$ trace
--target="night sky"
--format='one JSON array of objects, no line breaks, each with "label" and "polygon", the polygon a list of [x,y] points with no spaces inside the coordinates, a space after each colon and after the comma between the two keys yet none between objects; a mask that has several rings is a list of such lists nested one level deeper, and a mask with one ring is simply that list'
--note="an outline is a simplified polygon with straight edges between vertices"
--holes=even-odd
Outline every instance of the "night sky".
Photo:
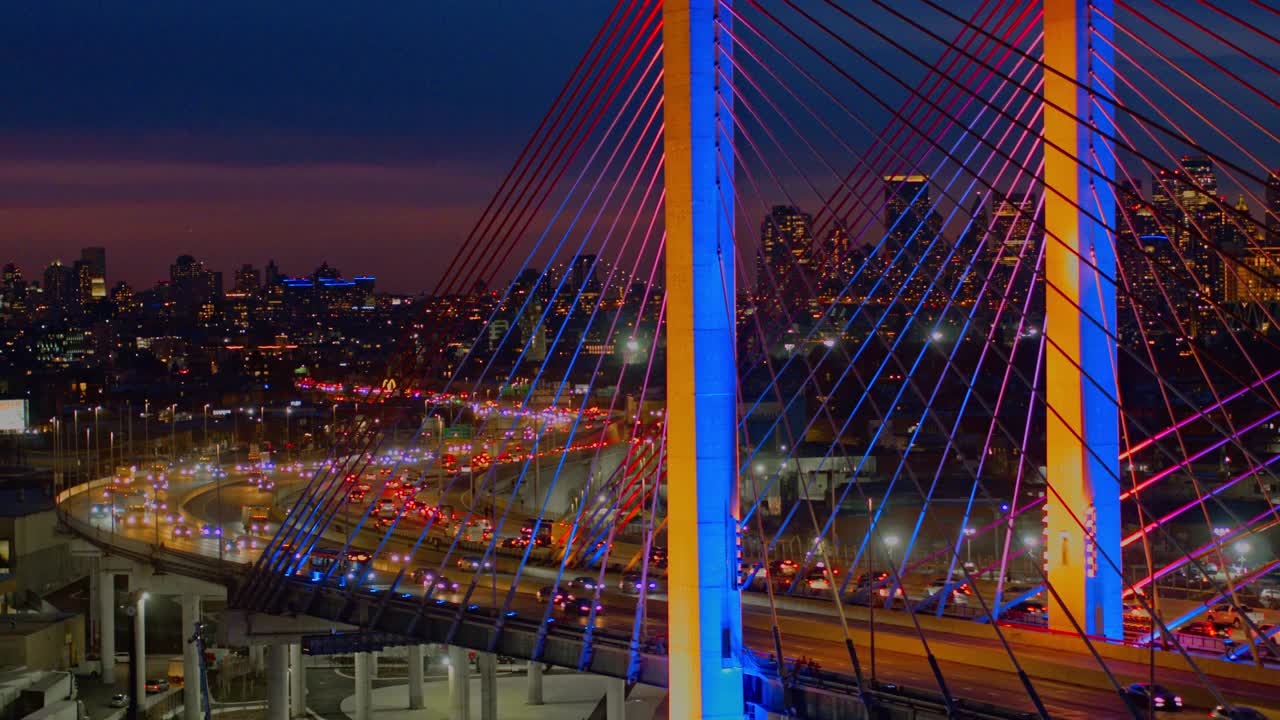
[{"label": "night sky", "polygon": [[[166,276],[174,256],[190,252],[228,274],[243,261],[260,267],[273,257],[290,274],[306,274],[324,260],[350,275],[375,274],[380,288],[413,293],[432,286],[610,9],[609,0],[440,0],[378,3],[223,0],[44,0],[7,3],[0,13],[0,262],[16,261],[31,279],[55,256],[69,262],[88,244],[108,248],[108,282],[122,279],[143,288]],[[1280,36],[1280,21],[1242,0],[1232,1],[1241,18]],[[1274,46],[1238,25],[1225,28],[1231,39],[1274,60]],[[1227,58],[1243,77],[1263,88],[1280,86],[1275,75],[1256,65]],[[1234,94],[1266,126],[1280,125],[1275,105]],[[955,8],[965,13],[976,1],[957,0]],[[1144,13],[1153,0],[1130,0]],[[1268,157],[1277,146],[1268,140],[1260,153]]]},{"label": "night sky", "polygon": [[7,3],[0,17],[0,262],[15,261],[33,278],[51,258],[75,259],[83,245],[107,246],[110,278],[146,286],[165,276],[175,255],[189,251],[225,272],[245,261],[261,266],[273,256],[287,272],[301,275],[325,260],[349,274],[372,273],[387,290],[417,291],[430,285],[443,248],[456,248],[609,10],[600,0],[458,0],[378,3],[220,0],[52,1]]}]

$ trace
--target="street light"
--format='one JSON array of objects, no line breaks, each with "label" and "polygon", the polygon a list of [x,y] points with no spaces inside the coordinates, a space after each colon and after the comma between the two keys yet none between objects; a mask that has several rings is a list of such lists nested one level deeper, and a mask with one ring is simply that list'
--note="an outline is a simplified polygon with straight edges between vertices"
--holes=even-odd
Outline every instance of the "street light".
[{"label": "street light", "polygon": [[94,468],[94,474],[101,475],[101,462],[100,451],[101,445],[100,438],[100,425],[99,418],[102,407],[97,405],[94,409],[94,439],[95,443]]},{"label": "street light", "polygon": [[894,534],[890,534],[885,536],[883,540],[888,552],[890,563],[891,565],[894,560],[893,553],[894,555],[894,550],[900,543],[900,537]]},{"label": "street light", "polygon": [[966,564],[972,566],[971,545],[971,541],[977,532],[976,528],[966,526],[963,531],[966,541]]},{"label": "street light", "polygon": [[207,449],[209,446],[208,423],[210,404],[206,402],[203,406],[203,440],[207,453]]}]

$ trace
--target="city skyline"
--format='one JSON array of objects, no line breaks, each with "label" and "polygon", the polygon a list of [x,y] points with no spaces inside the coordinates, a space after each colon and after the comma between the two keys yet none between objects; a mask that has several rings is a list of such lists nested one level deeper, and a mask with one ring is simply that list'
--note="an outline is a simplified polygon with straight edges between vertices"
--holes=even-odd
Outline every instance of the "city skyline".
[{"label": "city skyline", "polygon": [[[438,277],[435,259],[458,248],[519,147],[608,9],[604,4],[579,0],[547,6],[504,5],[496,14],[484,3],[393,10],[352,20],[342,8],[277,8],[269,12],[245,2],[159,12],[139,6],[66,13],[37,5],[16,12],[0,31],[0,40],[25,58],[21,67],[0,68],[0,78],[15,98],[0,115],[0,262],[15,261],[28,272],[56,256],[70,263],[83,246],[107,246],[130,285],[146,285],[164,276],[170,256],[189,251],[229,276],[254,247],[257,264],[272,257],[289,268],[322,260],[341,267],[363,266],[389,289],[412,294],[429,288]],[[1225,36],[1243,48],[1257,48],[1258,36],[1230,27]],[[1233,99],[1265,121],[1275,109],[1247,97]],[[462,68],[462,78],[437,76],[440,67]],[[522,67],[519,83],[507,79],[513,62]],[[1256,79],[1257,67],[1241,67],[1240,77]],[[198,31],[205,25],[223,29],[216,37]],[[1234,200],[1238,188],[1222,188]]]}]

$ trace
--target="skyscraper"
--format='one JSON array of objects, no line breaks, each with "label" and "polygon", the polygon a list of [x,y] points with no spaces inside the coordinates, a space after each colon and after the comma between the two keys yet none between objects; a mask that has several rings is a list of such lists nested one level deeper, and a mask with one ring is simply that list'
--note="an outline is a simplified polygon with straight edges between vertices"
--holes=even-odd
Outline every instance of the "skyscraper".
[{"label": "skyscraper", "polygon": [[1265,220],[1265,225],[1267,229],[1266,243],[1268,247],[1280,247],[1280,169],[1275,169],[1270,172],[1268,177],[1264,211],[1266,215]]},{"label": "skyscraper", "polygon": [[76,288],[74,272],[59,260],[54,260],[45,270],[43,274],[43,291],[46,304],[55,307],[68,307],[72,302],[76,293]]},{"label": "skyscraper", "polygon": [[1036,209],[1036,198],[1029,193],[1011,193],[999,199],[992,218],[991,241],[1000,246],[999,262],[1008,265],[1016,265],[1021,256],[1024,263],[1030,265],[1035,263],[1038,246],[1043,235],[1040,224],[1034,224]]},{"label": "skyscraper", "polygon": [[917,230],[928,218],[931,206],[929,177],[925,175],[892,175],[884,177],[886,202],[884,223],[890,247],[895,250],[910,239]]},{"label": "skyscraper", "polygon": [[757,294],[761,297],[775,296],[775,282],[782,288],[788,281],[792,273],[800,267],[807,267],[811,259],[812,237],[811,233],[812,217],[791,206],[775,206],[761,222],[760,246],[757,255]]},{"label": "skyscraper", "polygon": [[215,302],[219,301],[222,291],[222,282],[221,273],[208,271],[202,262],[198,261],[191,255],[181,255],[170,268],[170,289],[176,313],[181,316],[194,316],[209,312]]},{"label": "skyscraper", "polygon": [[258,269],[247,263],[242,266],[235,272],[234,291],[238,293],[256,293],[259,289],[261,285],[261,274]]},{"label": "skyscraper", "polygon": [[107,297],[106,278],[106,250],[102,247],[86,247],[81,250],[81,259],[76,265],[76,270],[79,287],[80,302],[84,303],[94,300],[103,300]]}]

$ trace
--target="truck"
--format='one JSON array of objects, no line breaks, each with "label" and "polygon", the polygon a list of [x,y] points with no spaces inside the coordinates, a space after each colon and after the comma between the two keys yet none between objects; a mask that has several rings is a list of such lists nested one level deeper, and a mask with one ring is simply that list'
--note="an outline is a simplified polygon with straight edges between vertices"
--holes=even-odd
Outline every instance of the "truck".
[{"label": "truck", "polygon": [[242,520],[246,534],[257,535],[265,535],[270,533],[270,507],[265,505],[247,505],[242,508]]}]

